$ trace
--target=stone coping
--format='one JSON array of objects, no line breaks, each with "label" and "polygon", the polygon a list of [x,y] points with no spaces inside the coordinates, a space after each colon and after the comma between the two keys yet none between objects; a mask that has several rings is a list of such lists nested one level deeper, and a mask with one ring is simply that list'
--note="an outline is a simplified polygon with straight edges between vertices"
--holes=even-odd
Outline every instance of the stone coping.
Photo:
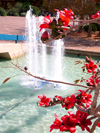
[{"label": "stone coping", "polygon": [[20,44],[16,43],[18,44],[12,43],[6,43],[8,44],[3,43],[5,44],[0,44],[0,57],[6,58],[9,59],[13,59],[25,54],[26,52],[26,45],[23,43],[18,43]]},{"label": "stone coping", "polygon": [[[0,57],[6,58],[9,59],[13,59],[25,54],[27,51],[26,43],[16,43],[18,44],[12,43],[4,43],[0,44]],[[100,47],[64,47],[65,50],[64,51],[65,54],[68,54],[80,56],[81,55],[95,57],[100,57]],[[47,52],[51,52],[51,50],[53,46],[47,45],[46,50],[47,48]]]}]

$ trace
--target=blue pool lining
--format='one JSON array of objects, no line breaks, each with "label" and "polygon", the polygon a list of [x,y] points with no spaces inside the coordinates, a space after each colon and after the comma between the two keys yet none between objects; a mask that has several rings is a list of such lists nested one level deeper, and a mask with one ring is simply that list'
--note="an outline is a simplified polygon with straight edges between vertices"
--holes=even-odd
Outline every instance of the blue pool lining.
[{"label": "blue pool lining", "polygon": [[26,41],[26,36],[20,35],[14,35],[4,34],[0,34],[0,40],[6,40],[10,41],[8,40],[15,41],[15,43],[18,43],[18,41]]}]

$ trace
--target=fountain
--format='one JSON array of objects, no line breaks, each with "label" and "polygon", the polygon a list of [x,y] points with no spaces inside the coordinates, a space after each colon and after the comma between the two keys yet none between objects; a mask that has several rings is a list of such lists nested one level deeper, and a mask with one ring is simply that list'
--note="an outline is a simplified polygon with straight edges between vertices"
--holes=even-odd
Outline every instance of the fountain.
[{"label": "fountain", "polygon": [[[53,46],[51,49],[51,58],[52,58],[50,62],[52,63],[51,73],[50,70],[48,74],[46,72],[48,68],[47,61],[47,57],[46,44],[44,44],[42,43],[40,38],[42,33],[40,33],[39,30],[39,25],[44,22],[43,21],[44,17],[42,16],[38,17],[38,18],[33,15],[32,14],[32,10],[31,7],[29,11],[27,11],[26,18],[26,30],[27,42],[29,51],[27,57],[28,61],[28,65],[30,73],[31,73],[36,76],[40,76],[51,79],[58,80],[62,80],[62,66],[63,50],[63,41],[62,39],[56,40],[52,42]],[[35,78],[35,83],[34,83],[37,88],[37,81]],[[41,57],[41,62],[39,62],[39,61],[40,55]],[[41,69],[41,71],[42,72],[37,72],[40,71],[40,70],[37,69]],[[42,32],[45,30],[43,28]],[[41,53],[41,55],[40,54],[37,53]],[[38,67],[42,66],[41,67],[41,68]]]}]

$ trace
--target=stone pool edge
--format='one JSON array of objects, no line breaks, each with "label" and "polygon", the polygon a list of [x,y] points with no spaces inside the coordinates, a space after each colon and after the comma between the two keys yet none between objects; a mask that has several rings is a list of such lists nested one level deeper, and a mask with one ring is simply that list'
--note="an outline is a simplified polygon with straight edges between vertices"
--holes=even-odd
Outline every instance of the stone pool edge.
[{"label": "stone pool edge", "polygon": [[[68,54],[80,56],[82,55],[85,56],[98,57],[100,57],[100,47],[84,47],[86,48],[80,47],[64,47],[64,54]],[[47,46],[47,51],[50,52],[51,51],[51,47],[53,46]]]},{"label": "stone pool edge", "polygon": [[[10,43],[3,43],[5,44],[0,44],[0,57],[2,57],[8,59],[13,59],[23,55],[26,54],[27,50],[26,43],[16,43],[18,44]],[[83,55],[84,56],[99,57],[100,57],[100,47],[64,47],[64,53],[67,54],[75,55],[79,56]],[[48,45],[46,46],[47,52],[51,52],[51,50],[53,46]]]}]

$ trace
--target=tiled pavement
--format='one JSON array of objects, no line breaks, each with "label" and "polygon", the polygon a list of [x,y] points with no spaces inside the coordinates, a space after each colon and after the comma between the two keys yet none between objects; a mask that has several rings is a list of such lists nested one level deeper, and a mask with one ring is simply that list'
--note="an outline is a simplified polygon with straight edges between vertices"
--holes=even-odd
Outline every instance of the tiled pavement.
[{"label": "tiled pavement", "polygon": [[[70,53],[74,53],[73,52],[73,49],[77,55],[78,53],[77,51],[82,51],[79,54],[80,54],[88,52],[97,53],[98,56],[100,52],[100,39],[98,40],[92,40],[80,38],[70,37],[69,36],[65,38],[64,45],[65,46],[67,53],[69,49]],[[20,35],[24,35],[25,33],[25,17],[16,17],[12,16],[2,17],[1,15],[0,20],[0,34],[5,34]],[[0,41],[0,44],[5,44],[10,43],[12,44],[16,42],[13,41]],[[72,49],[72,52],[71,51]]]}]

